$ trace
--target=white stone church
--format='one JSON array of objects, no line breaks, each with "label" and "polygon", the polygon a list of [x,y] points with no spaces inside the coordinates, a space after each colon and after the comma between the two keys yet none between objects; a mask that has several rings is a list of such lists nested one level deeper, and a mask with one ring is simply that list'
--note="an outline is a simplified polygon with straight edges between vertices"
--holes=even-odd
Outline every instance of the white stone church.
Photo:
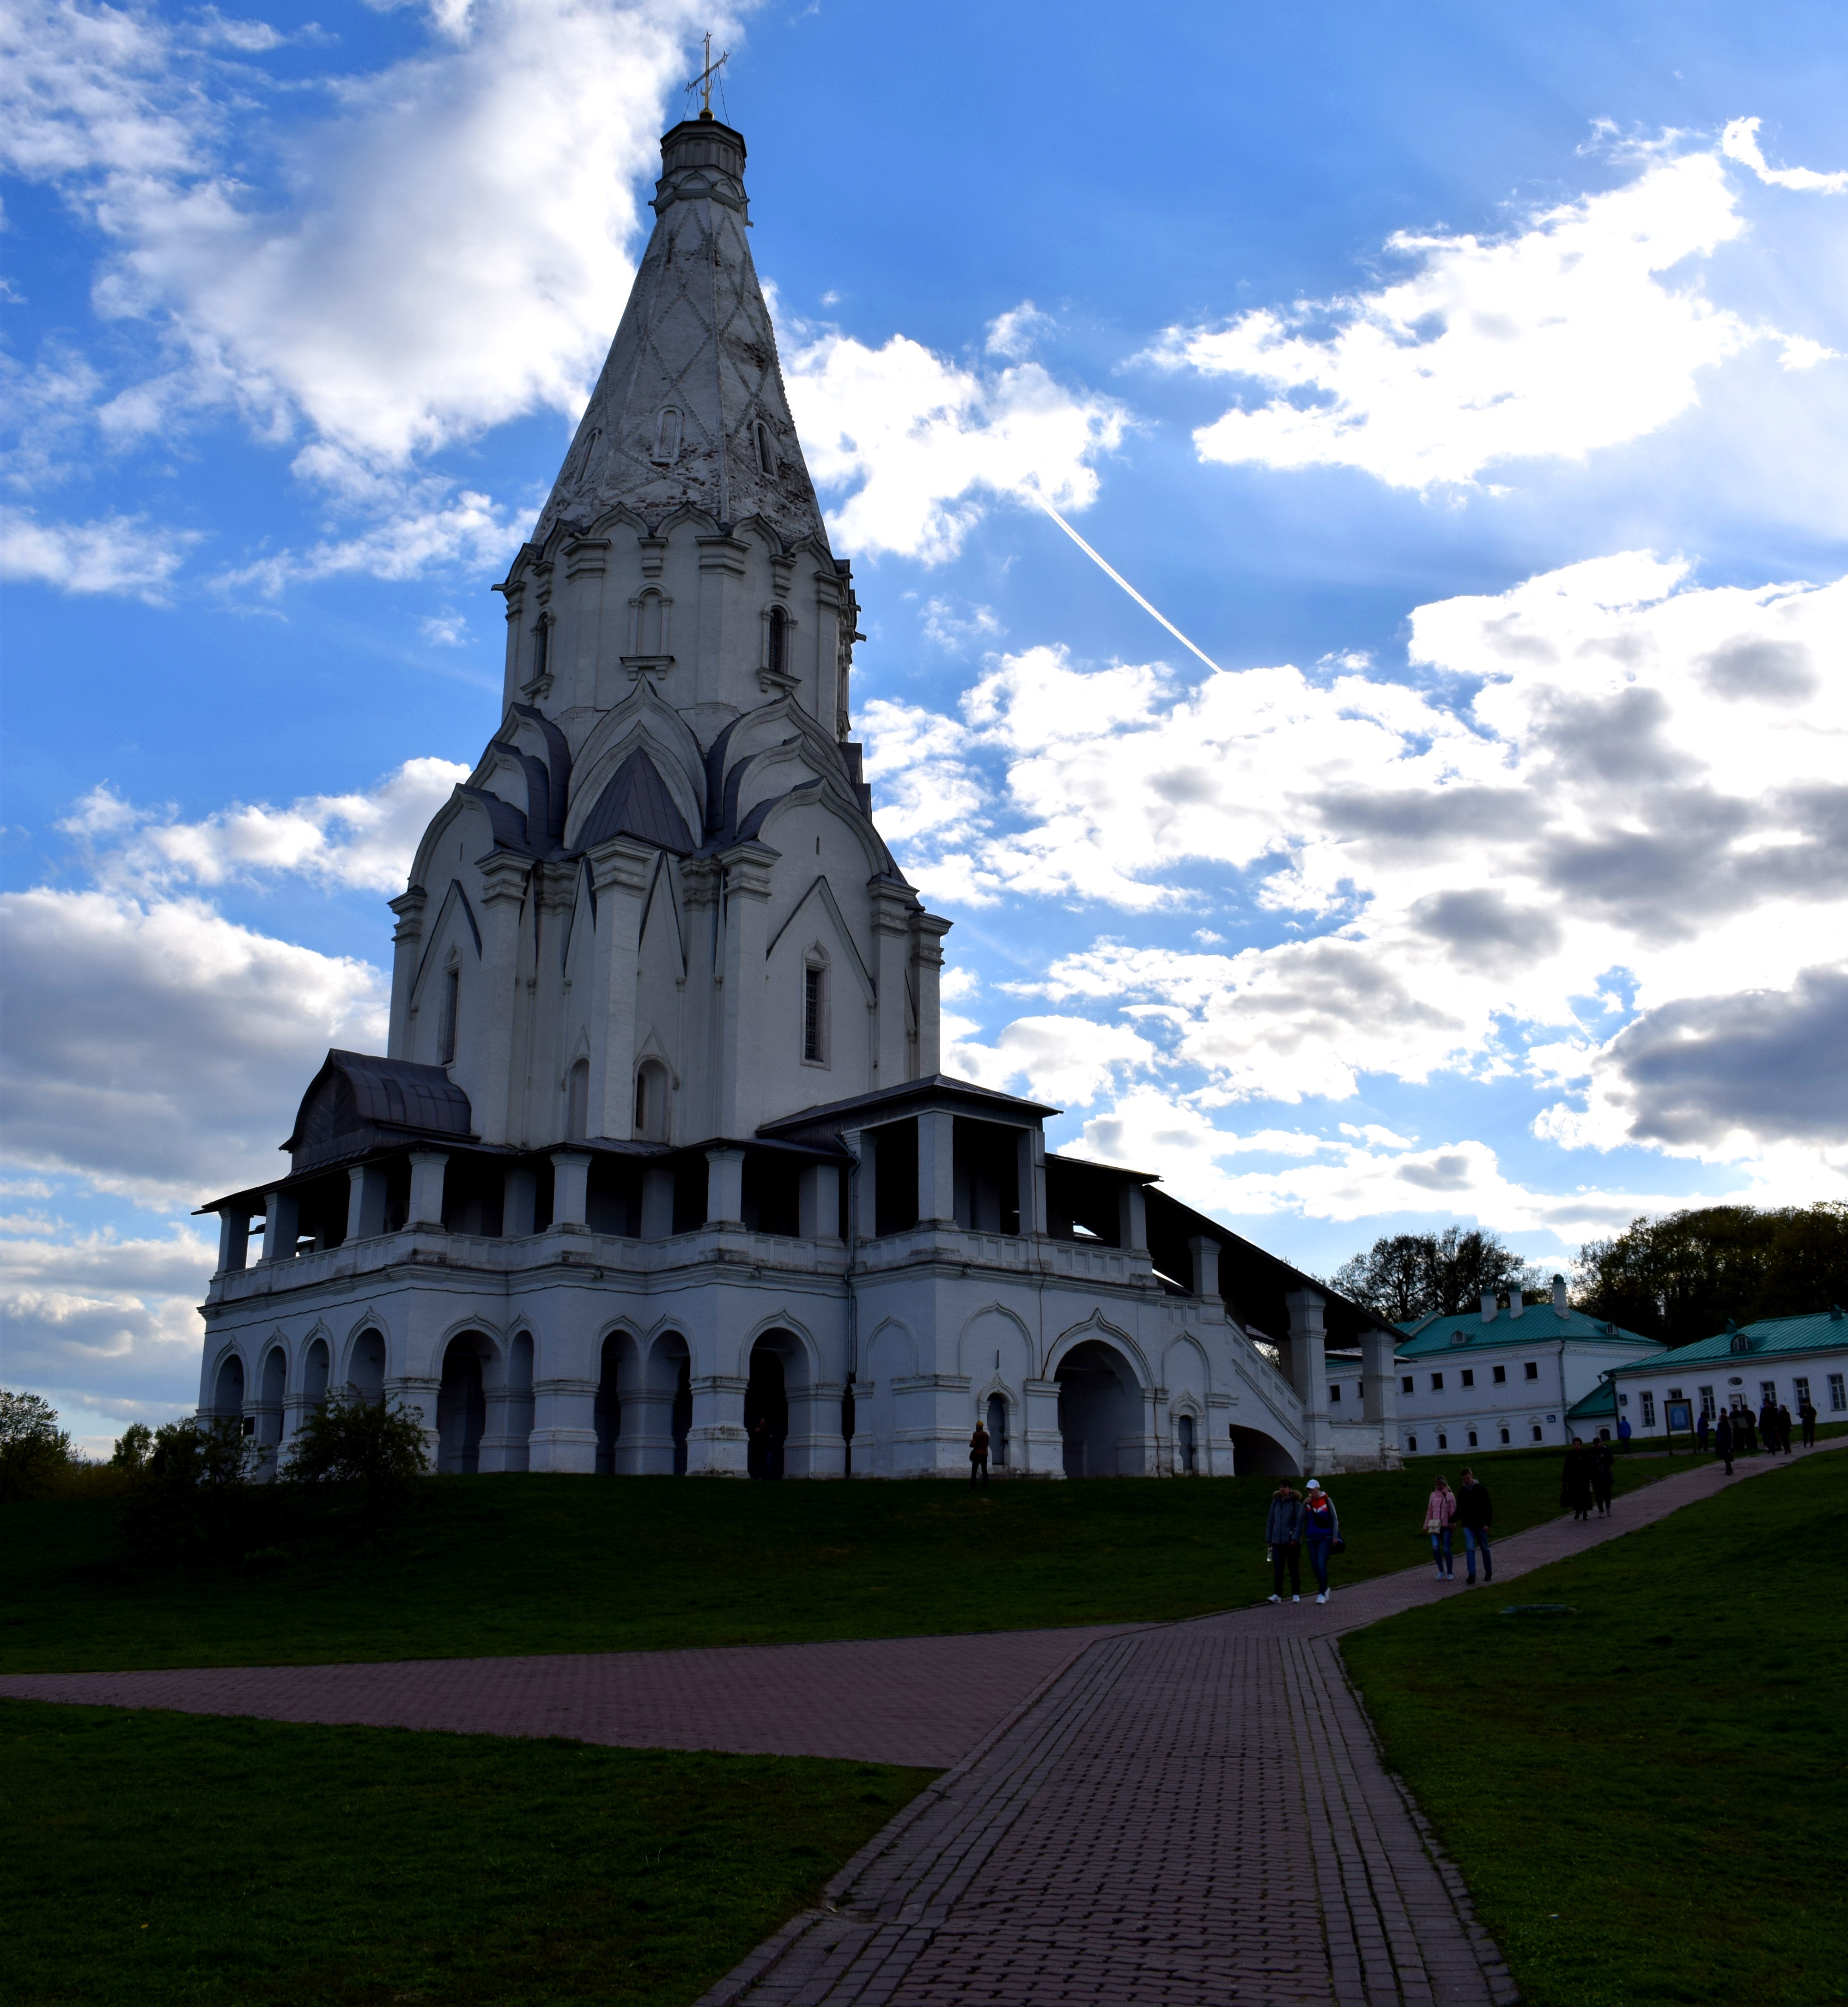
[{"label": "white stone church", "polygon": [[[602,375],[540,520],[504,583],[507,643],[502,717],[477,766],[429,826],[398,914],[388,1055],[333,1051],[307,1090],[274,1182],[216,1200],[221,1250],[206,1304],[201,1414],[242,1416],[272,1466],[305,1413],[339,1385],[420,1409],[442,1470],[877,1477],[964,1476],[973,1427],[987,1422],[998,1475],[1041,1476],[1335,1471],[1396,1462],[1394,1330],[1161,1191],[1154,1176],[1047,1151],[1044,1107],[940,1072],[938,982],[948,922],[926,912],[878,834],[849,718],[856,607],[849,566],[832,555],[784,394],[773,334],[747,241],[744,139],[708,114],[666,134],[652,239]],[[1327,1345],[1361,1353],[1360,1395],[1330,1409]]]}]

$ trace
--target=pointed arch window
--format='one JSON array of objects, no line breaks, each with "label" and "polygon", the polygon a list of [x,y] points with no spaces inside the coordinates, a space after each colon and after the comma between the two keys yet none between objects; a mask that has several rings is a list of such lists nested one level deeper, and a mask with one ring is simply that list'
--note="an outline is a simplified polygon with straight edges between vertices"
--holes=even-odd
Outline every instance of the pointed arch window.
[{"label": "pointed arch window", "polygon": [[553,616],[548,612],[542,612],[533,628],[532,668],[528,686],[539,685],[549,674],[549,643]]},{"label": "pointed arch window", "polygon": [[805,1063],[826,1067],[829,1062],[829,970],[825,956],[818,948],[811,951],[804,962],[801,1007],[802,1060]]},{"label": "pointed arch window", "polygon": [[654,463],[664,467],[674,465],[680,456],[683,432],[683,414],[679,407],[670,405],[662,409],[658,419],[656,439],[652,456]]},{"label": "pointed arch window", "polygon": [[633,1133],[636,1139],[662,1141],[669,1140],[669,1078],[666,1068],[657,1061],[649,1060],[639,1066],[635,1074]]}]

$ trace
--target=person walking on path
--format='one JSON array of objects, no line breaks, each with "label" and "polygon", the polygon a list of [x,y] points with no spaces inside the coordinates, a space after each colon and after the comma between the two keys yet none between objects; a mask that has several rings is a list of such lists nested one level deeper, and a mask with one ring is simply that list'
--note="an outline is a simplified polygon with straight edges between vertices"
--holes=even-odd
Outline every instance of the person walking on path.
[{"label": "person walking on path", "polygon": [[1462,1531],[1466,1564],[1466,1585],[1473,1585],[1476,1578],[1476,1557],[1479,1548],[1485,1584],[1493,1580],[1493,1563],[1489,1529],[1492,1522],[1492,1504],[1487,1488],[1476,1480],[1472,1469],[1467,1467],[1461,1471],[1460,1487],[1456,1496],[1455,1522]]},{"label": "person walking on path", "polygon": [[1620,1446],[1627,1451],[1631,1438],[1632,1432],[1631,1425],[1627,1416],[1621,1416],[1617,1424],[1617,1434]]},{"label": "person walking on path", "polygon": [[1779,1436],[1783,1453],[1787,1457],[1792,1453],[1793,1420],[1788,1406],[1780,1402],[1777,1410],[1777,1421]]},{"label": "person walking on path", "polygon": [[1723,1412],[1719,1417],[1714,1436],[1714,1452],[1723,1461],[1726,1476],[1731,1476],[1735,1448],[1734,1435],[1730,1415]]},{"label": "person walking on path", "polygon": [[970,1438],[968,1454],[970,1468],[970,1482],[972,1485],[977,1482],[978,1477],[985,1486],[989,1480],[990,1435],[983,1423],[979,1419]]},{"label": "person walking on path", "polygon": [[1609,1516],[1614,1486],[1614,1457],[1609,1442],[1601,1439],[1591,1448],[1591,1481],[1599,1518]]},{"label": "person walking on path", "polygon": [[1758,1427],[1768,1453],[1775,1455],[1779,1449],[1779,1429],[1776,1409],[1772,1400],[1768,1397],[1762,1402],[1758,1417]]},{"label": "person walking on path", "polygon": [[1423,1523],[1423,1531],[1429,1536],[1436,1577],[1440,1581],[1454,1578],[1452,1523],[1455,1515],[1456,1500],[1447,1480],[1440,1476],[1428,1500]]},{"label": "person walking on path", "polygon": [[1309,1483],[1304,1509],[1304,1539],[1318,1585],[1317,1603],[1326,1604],[1329,1600],[1329,1557],[1343,1546],[1337,1511],[1319,1480],[1311,1479]]},{"label": "person walking on path", "polygon": [[1584,1522],[1588,1518],[1593,1501],[1589,1455],[1580,1437],[1574,1437],[1566,1455],[1562,1473],[1560,1507],[1571,1510],[1576,1521]]},{"label": "person walking on path", "polygon": [[1803,1446],[1808,1449],[1815,1446],[1818,1412],[1806,1392],[1800,1403],[1799,1415],[1801,1424],[1801,1437]]},{"label": "person walking on path", "polygon": [[1281,1603],[1286,1569],[1289,1578],[1291,1603],[1300,1602],[1300,1562],[1305,1514],[1302,1502],[1287,1479],[1281,1483],[1270,1504],[1265,1538],[1273,1569],[1273,1592],[1268,1600],[1270,1603]]}]

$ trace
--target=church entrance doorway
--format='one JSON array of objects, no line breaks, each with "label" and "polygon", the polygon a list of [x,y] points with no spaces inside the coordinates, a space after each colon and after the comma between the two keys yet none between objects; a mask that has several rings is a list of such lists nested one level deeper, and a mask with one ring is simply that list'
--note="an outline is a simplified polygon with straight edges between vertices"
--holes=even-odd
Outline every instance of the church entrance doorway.
[{"label": "church entrance doorway", "polygon": [[747,1436],[747,1470],[751,1478],[781,1479],[784,1474],[785,1446],[789,1430],[787,1393],[782,1349],[776,1342],[780,1335],[772,1333],[759,1339],[752,1350],[745,1402],[744,1423]]},{"label": "church entrance doorway", "polygon": [[1058,1367],[1058,1408],[1065,1475],[1070,1479],[1140,1473],[1141,1462],[1139,1445],[1140,1402],[1135,1373],[1119,1350],[1102,1341],[1088,1340],[1072,1348]]},{"label": "church entrance doorway", "polygon": [[234,1353],[224,1359],[217,1376],[213,1403],[214,1415],[220,1420],[242,1419],[245,1396],[245,1370],[242,1358]]},{"label": "church entrance doorway", "polygon": [[446,1474],[474,1474],[479,1469],[480,1448],[487,1417],[483,1369],[486,1341],[477,1333],[465,1333],[453,1339],[446,1349],[438,1395],[439,1470]]},{"label": "church entrance doorway", "polygon": [[386,1348],[383,1335],[376,1328],[368,1327],[354,1340],[348,1363],[348,1384],[353,1394],[369,1405],[381,1405],[383,1400]]},{"label": "church entrance doorway", "polygon": [[1287,1446],[1257,1430],[1232,1424],[1228,1430],[1232,1451],[1233,1475],[1260,1474],[1295,1477],[1302,1475],[1298,1459]]}]

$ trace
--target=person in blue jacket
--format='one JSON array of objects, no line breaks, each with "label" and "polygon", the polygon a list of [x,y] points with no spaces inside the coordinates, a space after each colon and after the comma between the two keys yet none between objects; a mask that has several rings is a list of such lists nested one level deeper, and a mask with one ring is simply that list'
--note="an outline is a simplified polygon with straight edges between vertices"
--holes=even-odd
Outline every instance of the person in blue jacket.
[{"label": "person in blue jacket", "polygon": [[1332,1501],[1318,1480],[1309,1480],[1304,1507],[1304,1539],[1319,1588],[1316,1601],[1324,1605],[1329,1600],[1329,1557],[1341,1542],[1339,1519]]}]

